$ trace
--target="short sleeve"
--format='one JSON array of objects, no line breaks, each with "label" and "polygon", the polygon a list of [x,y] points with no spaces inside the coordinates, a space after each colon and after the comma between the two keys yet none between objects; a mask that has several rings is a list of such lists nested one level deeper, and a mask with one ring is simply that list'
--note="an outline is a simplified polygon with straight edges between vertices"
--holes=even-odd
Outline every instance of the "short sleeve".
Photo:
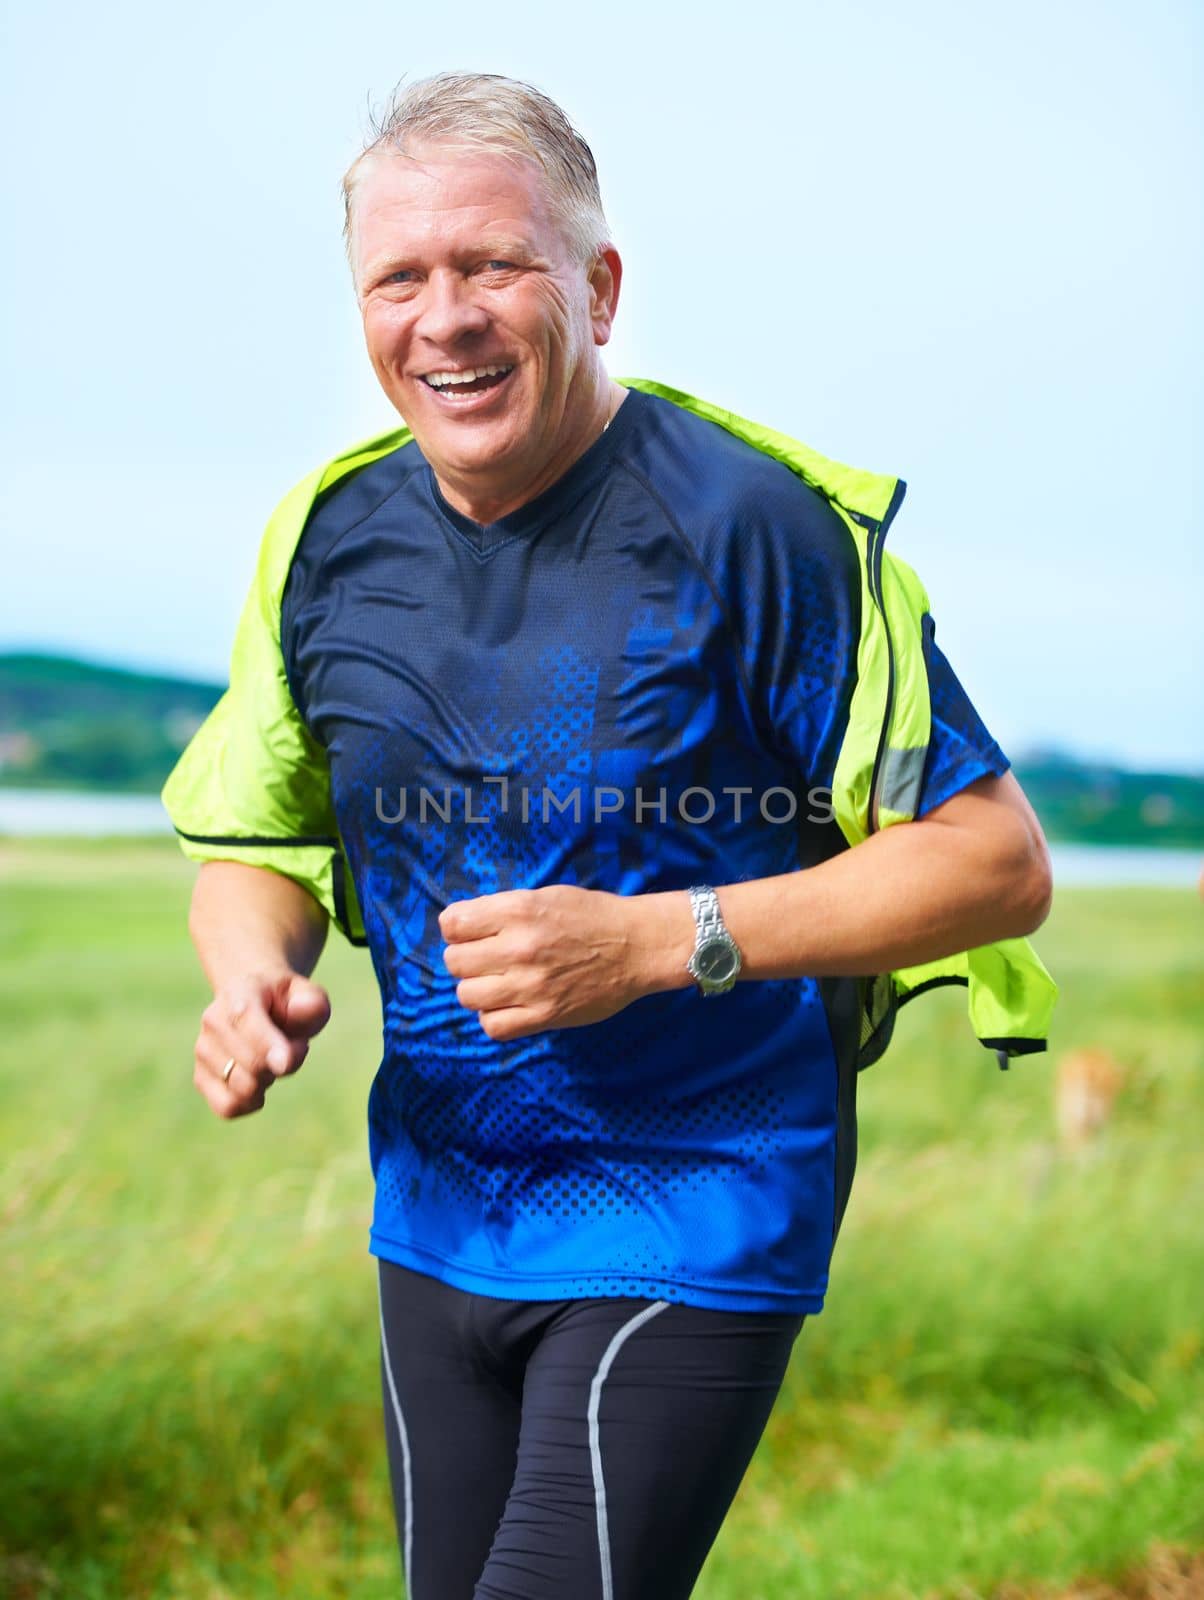
[{"label": "short sleeve", "polygon": [[1001,776],[1011,764],[987,729],[959,680],[935,640],[935,622],[929,613],[923,617],[923,648],[931,700],[931,736],[916,814],[920,818],[983,776]]},{"label": "short sleeve", "polygon": [[815,491],[792,482],[787,503],[770,507],[772,514],[746,518],[737,566],[729,585],[743,640],[752,696],[774,749],[798,769],[810,786],[830,789],[855,686],[860,625],[860,574],[855,544],[835,511]]},{"label": "short sleeve", "polygon": [[265,535],[257,569],[238,624],[232,655],[229,687],[190,742],[166,781],[161,797],[185,855],[194,860],[231,859],[281,872],[306,888],[354,943],[364,943],[361,919],[334,814],[327,756],[306,726],[293,701],[285,674],[280,641],[280,599],[295,537],[282,549],[279,512]]}]

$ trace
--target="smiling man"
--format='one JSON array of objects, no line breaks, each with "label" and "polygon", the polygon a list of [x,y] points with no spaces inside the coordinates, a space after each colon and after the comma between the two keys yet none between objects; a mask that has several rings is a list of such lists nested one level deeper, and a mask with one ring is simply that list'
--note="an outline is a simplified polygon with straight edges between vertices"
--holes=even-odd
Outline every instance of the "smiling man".
[{"label": "smiling man", "polygon": [[384,392],[411,427],[448,503],[480,524],[492,524],[551,487],[600,434],[624,392],[607,378],[596,351],[608,341],[622,270],[617,252],[584,217],[571,238],[572,220],[558,215],[537,162],[433,142],[428,136],[401,155],[386,145],[361,157],[348,186],[351,253],[369,355]]},{"label": "smiling man", "polygon": [[274,1080],[297,1069],[330,1009],[312,974],[331,919],[370,950],[382,994],[383,1055],[368,1103],[386,1429],[401,1551],[411,1600],[675,1600],[688,1595],[761,1435],[804,1318],[822,1310],[833,1244],[853,1179],[855,1073],[884,1047],[898,1002],[933,982],[966,982],[975,1030],[1002,1057],[1042,1047],[1051,987],[1022,937],[1045,916],[1050,892],[1045,842],[1022,793],[937,646],[919,580],[881,550],[902,484],[830,463],[796,442],[655,383],[611,381],[602,363],[622,283],[589,149],[556,105],[530,86],[489,75],[444,75],[406,88],[346,180],[348,253],[373,370],[406,426],[326,464],[288,496],[271,523],[236,643],[230,688],[163,791],[186,852],[202,861],[189,925],[214,993],[196,1045],[194,1083],[221,1117],[259,1110]]}]

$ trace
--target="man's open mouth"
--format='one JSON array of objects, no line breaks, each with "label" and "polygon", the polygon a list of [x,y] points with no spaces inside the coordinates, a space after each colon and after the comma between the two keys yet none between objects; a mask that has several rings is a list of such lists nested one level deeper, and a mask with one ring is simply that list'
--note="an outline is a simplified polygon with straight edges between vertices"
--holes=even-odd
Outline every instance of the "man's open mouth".
[{"label": "man's open mouth", "polygon": [[421,381],[446,399],[456,402],[471,395],[482,393],[500,386],[514,369],[512,365],[490,365],[461,371],[436,371],[423,375]]}]

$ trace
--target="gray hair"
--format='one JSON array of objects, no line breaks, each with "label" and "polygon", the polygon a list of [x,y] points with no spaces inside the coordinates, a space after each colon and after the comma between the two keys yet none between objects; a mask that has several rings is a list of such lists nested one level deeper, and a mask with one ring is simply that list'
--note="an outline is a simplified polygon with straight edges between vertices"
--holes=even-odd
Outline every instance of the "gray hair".
[{"label": "gray hair", "polygon": [[372,136],[343,178],[345,244],[353,269],[352,212],[358,168],[366,158],[380,152],[408,153],[408,144],[431,143],[442,148],[482,151],[536,160],[545,175],[549,200],[577,259],[588,265],[612,240],[603,208],[595,162],[588,144],[557,104],[530,84],[498,75],[444,72],[403,88],[398,84],[382,117],[371,117]]}]

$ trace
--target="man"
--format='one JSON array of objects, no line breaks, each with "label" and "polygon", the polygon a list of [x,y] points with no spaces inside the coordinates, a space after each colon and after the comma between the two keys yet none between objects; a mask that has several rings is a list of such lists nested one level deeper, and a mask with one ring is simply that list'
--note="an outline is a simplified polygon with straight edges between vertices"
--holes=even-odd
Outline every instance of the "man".
[{"label": "man", "polygon": [[[555,105],[530,87],[492,76],[446,75],[408,88],[346,181],[349,252],[370,361],[408,429],[331,464],[281,505],[241,625],[230,692],[171,778],[164,799],[200,870],[189,925],[214,992],[196,1047],[195,1084],[221,1117],[259,1110],[274,1079],[296,1070],[330,1008],[311,978],[331,915],[369,944],[382,994],[385,1051],[369,1104],[387,1435],[403,1561],[411,1599],[666,1600],[688,1595],[766,1422],[802,1321],[819,1310],[852,1171],[852,1097],[876,976],[984,948],[1004,954],[1046,915],[1050,892],[1046,849],[1032,811],[936,646],[918,582],[880,558],[892,482],[831,469],[848,493],[813,488],[820,458],[655,385],[617,385],[602,366],[622,283],[588,148]],[[849,505],[888,486],[876,517]],[[970,962],[971,1000],[991,986]]]}]

